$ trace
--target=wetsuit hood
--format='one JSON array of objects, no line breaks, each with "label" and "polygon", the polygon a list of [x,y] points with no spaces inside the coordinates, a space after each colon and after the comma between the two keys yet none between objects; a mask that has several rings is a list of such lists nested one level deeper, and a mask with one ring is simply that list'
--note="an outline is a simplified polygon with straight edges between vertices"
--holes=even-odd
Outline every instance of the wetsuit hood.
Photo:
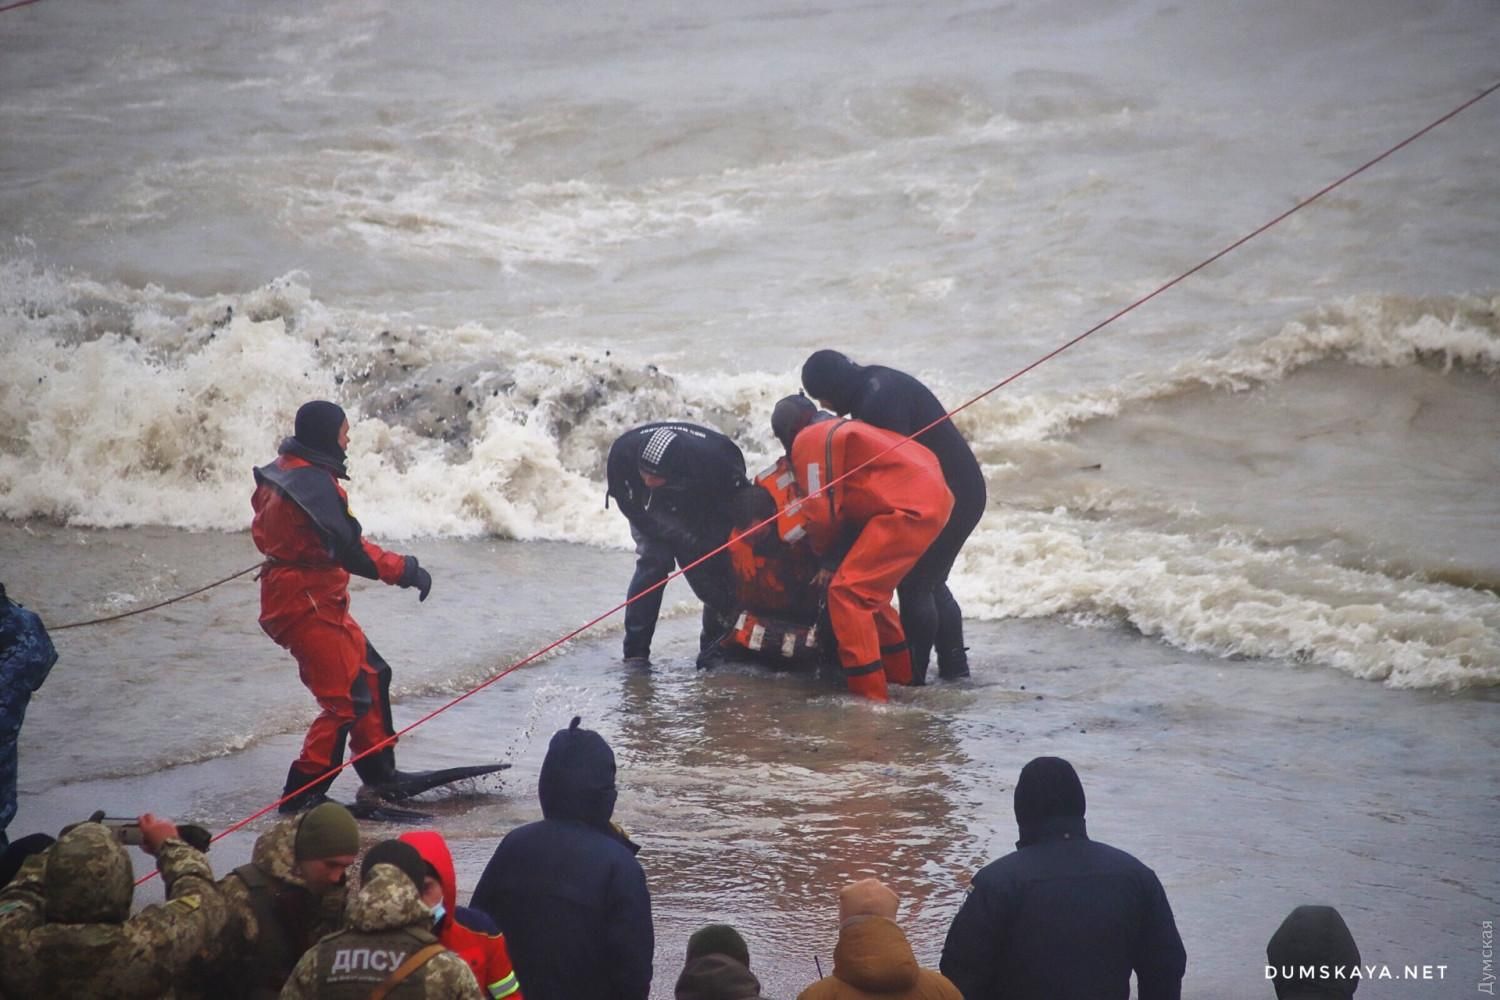
[{"label": "wetsuit hood", "polygon": [[[1279,970],[1274,982],[1277,997],[1286,1000],[1296,997],[1352,997],[1358,985],[1358,979],[1322,979],[1302,981],[1295,976],[1295,966],[1339,966],[1350,968],[1360,965],[1361,957],[1352,935],[1340,914],[1334,907],[1323,905],[1303,905],[1295,908],[1280,925],[1267,945],[1267,964]],[[1280,973],[1283,968],[1294,974],[1286,978]]]},{"label": "wetsuit hood", "polygon": [[812,398],[830,404],[838,414],[848,414],[853,408],[864,380],[864,369],[839,351],[824,349],[813,353],[804,364],[801,374],[802,382],[806,391]]},{"label": "wetsuit hood", "polygon": [[347,418],[343,409],[336,404],[325,400],[314,400],[300,406],[295,419],[294,435],[283,440],[279,449],[279,454],[290,454],[326,469],[340,478],[348,478],[346,470],[347,453],[339,443],[340,432]]},{"label": "wetsuit hood", "polygon": [[576,820],[607,832],[617,796],[615,756],[607,743],[597,732],[580,728],[581,717],[574,717],[569,727],[554,734],[543,763],[539,779],[538,794],[544,817],[548,819]]},{"label": "wetsuit hood", "polygon": [[435,831],[418,831],[400,835],[399,839],[412,846],[435,873],[442,887],[444,912],[440,926],[446,926],[456,911],[456,877],[451,852],[441,834]]},{"label": "wetsuit hood", "polygon": [[1065,834],[1083,835],[1084,830],[1083,819],[1086,809],[1085,794],[1076,772],[1068,761],[1055,757],[1039,757],[1029,762],[1022,770],[1014,791],[1014,807],[1020,836],[1018,847]]},{"label": "wetsuit hood", "polygon": [[804,394],[799,393],[782,398],[776,404],[772,411],[771,426],[774,435],[782,444],[784,449],[789,453],[797,434],[813,421],[818,411],[815,403]]},{"label": "wetsuit hood", "polygon": [[63,834],[48,851],[44,877],[47,921],[51,923],[84,924],[96,923],[119,924],[128,918],[133,895],[133,867],[124,849],[110,830],[99,822],[80,823]]}]

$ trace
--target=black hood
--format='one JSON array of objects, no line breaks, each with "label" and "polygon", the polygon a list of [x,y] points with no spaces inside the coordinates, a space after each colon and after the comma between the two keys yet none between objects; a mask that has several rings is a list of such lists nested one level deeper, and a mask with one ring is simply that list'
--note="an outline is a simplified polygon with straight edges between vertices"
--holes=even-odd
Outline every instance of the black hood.
[{"label": "black hood", "polygon": [[1017,846],[1025,846],[1040,840],[1063,834],[1083,835],[1086,801],[1082,785],[1072,765],[1064,759],[1055,757],[1038,757],[1023,767],[1014,792],[1014,806],[1020,837]]},{"label": "black hood", "polygon": [[[293,438],[287,439],[308,452],[324,457],[324,461],[314,464],[326,464],[327,459],[333,459],[341,468],[347,457],[345,451],[339,444],[340,432],[347,418],[342,408],[335,403],[325,400],[315,400],[303,404],[296,414]],[[298,454],[310,461],[315,461],[306,455]],[[286,452],[286,441],[282,450]]]},{"label": "black hood", "polygon": [[805,395],[798,393],[779,400],[772,410],[771,425],[774,436],[779,440],[788,454],[798,433],[813,421],[818,411],[815,403]]},{"label": "black hood", "polygon": [[577,820],[607,832],[617,796],[615,756],[607,743],[597,732],[580,728],[581,718],[574,717],[569,727],[554,733],[541,769],[538,792],[543,814],[546,819]]},{"label": "black hood", "polygon": [[825,349],[813,353],[804,364],[801,375],[803,385],[806,391],[812,398],[829,404],[837,414],[847,415],[852,409],[857,400],[865,378],[863,367],[853,362],[841,352]]},{"label": "black hood", "polygon": [[1291,967],[1292,977],[1280,975],[1282,967],[1315,966],[1340,966],[1351,968],[1360,965],[1361,957],[1351,933],[1337,910],[1327,905],[1302,905],[1295,908],[1284,920],[1267,944],[1267,964],[1278,969],[1274,984],[1278,998],[1310,996],[1352,997],[1358,985],[1358,979],[1299,980]]}]

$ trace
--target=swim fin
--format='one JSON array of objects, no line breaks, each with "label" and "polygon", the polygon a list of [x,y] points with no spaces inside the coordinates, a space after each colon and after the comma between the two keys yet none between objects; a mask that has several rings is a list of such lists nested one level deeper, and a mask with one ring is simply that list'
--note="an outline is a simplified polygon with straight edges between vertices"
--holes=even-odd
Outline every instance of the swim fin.
[{"label": "swim fin", "polygon": [[428,791],[454,782],[488,775],[511,767],[511,763],[492,763],[481,765],[455,767],[426,771],[396,771],[392,777],[377,784],[364,786],[377,798],[387,802],[400,802]]}]

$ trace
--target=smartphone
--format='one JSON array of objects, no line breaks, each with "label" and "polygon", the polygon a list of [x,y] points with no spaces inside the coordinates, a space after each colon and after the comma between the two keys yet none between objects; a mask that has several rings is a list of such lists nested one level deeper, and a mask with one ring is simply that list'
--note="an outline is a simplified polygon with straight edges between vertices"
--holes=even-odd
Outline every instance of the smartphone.
[{"label": "smartphone", "polygon": [[123,845],[130,846],[140,846],[143,842],[142,831],[137,818],[105,817],[99,821],[112,831],[117,841]]}]

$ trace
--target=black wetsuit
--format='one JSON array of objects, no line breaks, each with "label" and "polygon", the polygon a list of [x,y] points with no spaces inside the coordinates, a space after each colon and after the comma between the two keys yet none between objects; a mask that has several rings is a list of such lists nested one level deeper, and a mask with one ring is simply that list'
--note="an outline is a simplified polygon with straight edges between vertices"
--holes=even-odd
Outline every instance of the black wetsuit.
[{"label": "black wetsuit", "polygon": [[[637,565],[626,595],[632,599],[671,574],[674,566],[686,566],[727,541],[730,528],[727,503],[734,491],[748,484],[744,456],[734,442],[719,432],[683,421],[664,421],[643,425],[621,435],[612,445],[607,462],[607,502],[611,496],[629,521],[637,552]],[[690,586],[705,606],[700,644],[704,648],[716,641],[731,624],[728,619],[734,605],[732,581],[727,553],[721,553],[684,574]],[[665,588],[658,588],[626,607],[623,655],[627,658],[648,656]],[[653,438],[662,428],[677,432],[662,456],[662,472],[669,484],[649,491],[639,474],[640,461]]]},{"label": "black wetsuit", "polygon": [[[914,680],[920,684],[925,678],[932,650],[936,648],[940,674],[944,677],[968,676],[961,610],[946,582],[959,552],[987,507],[987,490],[982,471],[970,447],[950,420],[944,420],[915,438],[937,456],[955,503],[946,527],[898,587],[901,620],[911,652]],[[908,374],[881,365],[861,366],[844,359],[825,366],[817,386],[822,400],[859,420],[907,436],[943,417],[947,410],[924,384]]]}]

